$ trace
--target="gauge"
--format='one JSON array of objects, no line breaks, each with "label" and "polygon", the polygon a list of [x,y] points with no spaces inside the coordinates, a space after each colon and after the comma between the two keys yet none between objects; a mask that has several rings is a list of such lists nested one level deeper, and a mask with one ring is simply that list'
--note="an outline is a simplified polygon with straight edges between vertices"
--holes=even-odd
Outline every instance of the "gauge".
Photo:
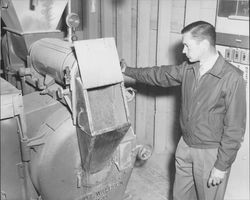
[{"label": "gauge", "polygon": [[79,16],[75,13],[71,13],[67,15],[66,19],[66,23],[68,27],[73,28],[77,28],[79,26],[80,22]]}]

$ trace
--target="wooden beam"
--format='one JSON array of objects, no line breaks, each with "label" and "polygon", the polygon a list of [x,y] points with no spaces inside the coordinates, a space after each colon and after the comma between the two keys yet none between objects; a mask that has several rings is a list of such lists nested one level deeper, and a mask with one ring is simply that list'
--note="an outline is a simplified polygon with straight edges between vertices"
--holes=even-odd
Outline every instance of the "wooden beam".
[{"label": "wooden beam", "polygon": [[100,38],[101,34],[101,30],[100,19],[101,18],[100,11],[100,0],[85,0],[87,1],[82,1],[82,5],[83,19],[82,17],[83,25],[83,34],[84,34],[83,38],[86,39],[91,39]]},{"label": "wooden beam", "polygon": [[[156,64],[156,46],[157,30],[158,0],[142,0],[138,2],[138,18],[137,51],[137,67],[144,67],[151,66]],[[155,106],[155,96],[153,93],[154,88],[144,85],[140,85],[138,89],[139,91],[136,97],[136,131],[137,137],[139,142],[149,144],[153,146],[154,140],[154,128]]]},{"label": "wooden beam", "polygon": [[[155,152],[160,153],[165,151],[168,135],[172,134],[169,128],[170,126],[171,116],[167,116],[169,115],[168,111],[171,106],[169,104],[170,99],[166,94],[168,89],[159,89],[158,93],[156,96],[156,100],[155,123],[155,139],[154,144],[155,148]],[[159,0],[159,20],[158,24],[157,57],[157,65],[170,64],[168,56],[169,47],[170,39],[171,13],[172,1]]]},{"label": "wooden beam", "polygon": [[[137,1],[135,0],[127,0],[125,1],[116,1],[117,10],[116,11],[116,23],[117,21],[116,28],[117,26],[116,32],[116,36],[117,46],[119,57],[125,59],[127,63],[131,66],[135,66],[136,64],[136,34],[137,36],[136,30],[137,28],[134,23],[136,21]],[[136,115],[135,110],[135,100],[134,100],[129,103],[130,119],[133,127],[135,130],[135,119]],[[134,87],[134,82],[128,79],[130,81],[126,82],[126,86],[130,87],[130,86]]]},{"label": "wooden beam", "polygon": [[116,38],[116,31],[117,27],[116,20],[117,22],[116,15],[116,1],[112,0],[101,0],[100,3],[100,15],[101,33],[101,37],[112,37]]}]

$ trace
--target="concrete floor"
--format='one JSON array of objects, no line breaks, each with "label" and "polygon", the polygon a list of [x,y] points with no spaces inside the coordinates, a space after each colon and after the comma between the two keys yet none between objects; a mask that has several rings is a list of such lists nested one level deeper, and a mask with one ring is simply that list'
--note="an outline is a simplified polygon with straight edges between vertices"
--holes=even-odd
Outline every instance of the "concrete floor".
[{"label": "concrete floor", "polygon": [[174,178],[175,171],[174,164],[174,155],[171,153],[164,153],[160,154],[153,154],[149,160],[143,165],[139,167],[134,168],[126,190],[126,196],[125,200],[171,200],[173,182]]}]

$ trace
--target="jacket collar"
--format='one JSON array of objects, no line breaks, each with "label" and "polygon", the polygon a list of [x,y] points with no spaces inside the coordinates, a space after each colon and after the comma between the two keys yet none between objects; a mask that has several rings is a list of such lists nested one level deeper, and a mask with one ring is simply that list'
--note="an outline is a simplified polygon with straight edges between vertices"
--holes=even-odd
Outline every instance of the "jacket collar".
[{"label": "jacket collar", "polygon": [[219,51],[219,56],[214,65],[208,73],[209,73],[219,78],[222,78],[223,75],[222,70],[223,72],[223,68],[225,61],[225,60]]},{"label": "jacket collar", "polygon": [[[218,52],[219,54],[219,56],[216,61],[214,65],[207,73],[209,73],[214,76],[220,78],[222,78],[222,71],[225,61],[225,60],[221,54],[222,53]],[[195,62],[195,63],[189,65],[187,69],[192,69],[196,72],[197,71],[199,66],[199,62]]]}]

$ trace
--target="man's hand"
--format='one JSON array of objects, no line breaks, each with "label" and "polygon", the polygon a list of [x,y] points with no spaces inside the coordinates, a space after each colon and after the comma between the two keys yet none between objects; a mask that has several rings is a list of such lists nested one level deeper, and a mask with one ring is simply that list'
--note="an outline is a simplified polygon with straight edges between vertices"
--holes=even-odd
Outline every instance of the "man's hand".
[{"label": "man's hand", "polygon": [[125,70],[127,66],[127,65],[124,59],[121,59],[120,61],[121,71],[124,72],[125,72]]},{"label": "man's hand", "polygon": [[208,181],[208,187],[220,185],[218,184],[222,183],[223,180],[227,172],[226,171],[222,171],[217,169],[214,167],[213,168],[211,171]]}]

